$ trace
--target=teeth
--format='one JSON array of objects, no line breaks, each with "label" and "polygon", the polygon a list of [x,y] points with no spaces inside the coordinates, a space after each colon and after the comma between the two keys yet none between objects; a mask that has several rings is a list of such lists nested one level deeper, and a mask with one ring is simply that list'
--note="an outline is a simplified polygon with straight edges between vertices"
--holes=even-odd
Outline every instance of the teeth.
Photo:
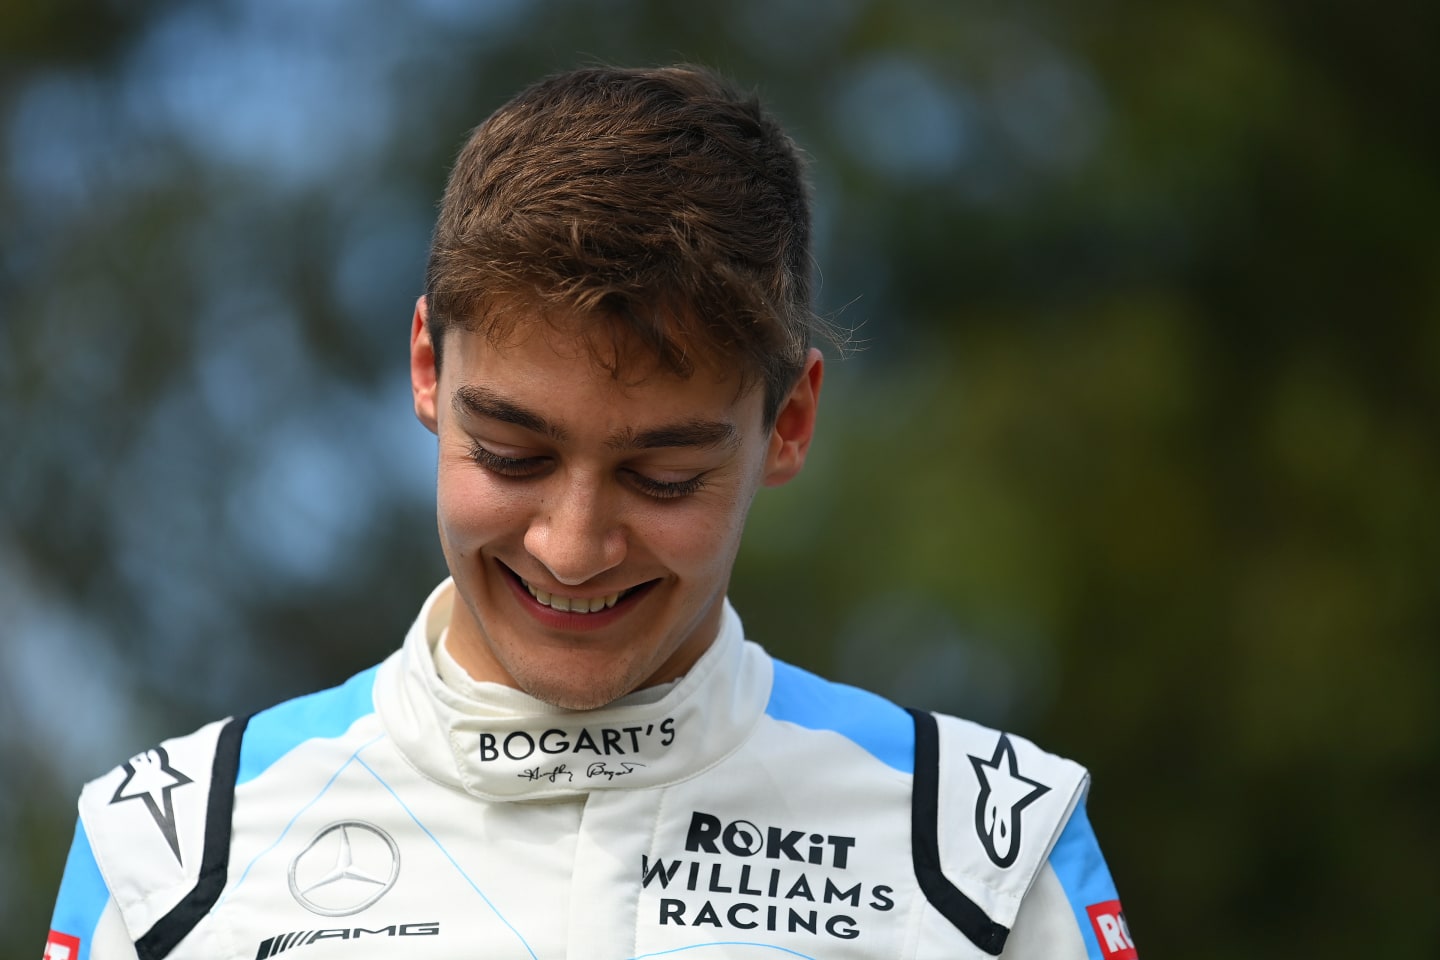
[{"label": "teeth", "polygon": [[621,592],[591,599],[565,597],[537,589],[526,582],[525,587],[537,601],[560,612],[583,613],[594,613],[614,606],[621,596]]}]

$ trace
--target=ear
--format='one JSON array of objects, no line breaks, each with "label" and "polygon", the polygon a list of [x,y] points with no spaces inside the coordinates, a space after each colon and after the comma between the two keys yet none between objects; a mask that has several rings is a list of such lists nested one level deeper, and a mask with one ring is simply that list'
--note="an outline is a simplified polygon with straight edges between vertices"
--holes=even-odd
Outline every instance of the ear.
[{"label": "ear", "polygon": [[437,405],[438,385],[438,371],[435,352],[427,322],[428,308],[424,295],[417,299],[410,338],[410,369],[415,415],[433,433],[438,433]]},{"label": "ear", "polygon": [[768,486],[779,486],[794,478],[802,468],[814,433],[819,395],[823,379],[824,362],[820,351],[812,347],[808,352],[803,369],[795,385],[780,407],[770,438],[770,444],[763,483]]}]

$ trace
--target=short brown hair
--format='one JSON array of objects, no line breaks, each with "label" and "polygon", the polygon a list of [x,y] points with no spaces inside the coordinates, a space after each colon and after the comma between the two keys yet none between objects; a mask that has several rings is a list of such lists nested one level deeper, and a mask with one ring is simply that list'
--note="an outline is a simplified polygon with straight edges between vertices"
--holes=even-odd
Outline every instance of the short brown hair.
[{"label": "short brown hair", "polygon": [[812,309],[809,199],[799,149],[760,104],[703,67],[678,66],[655,69],[584,68],[541,80],[501,107],[471,134],[449,176],[430,251],[426,280],[429,328],[439,362],[444,332],[453,327],[503,337],[519,320],[509,304],[576,312],[609,320],[584,333],[595,356],[607,358],[616,377],[637,345],[664,369],[688,378],[698,362],[721,373],[738,367],[744,384],[764,383],[766,424],[771,423],[800,370],[811,338],[823,325]]}]

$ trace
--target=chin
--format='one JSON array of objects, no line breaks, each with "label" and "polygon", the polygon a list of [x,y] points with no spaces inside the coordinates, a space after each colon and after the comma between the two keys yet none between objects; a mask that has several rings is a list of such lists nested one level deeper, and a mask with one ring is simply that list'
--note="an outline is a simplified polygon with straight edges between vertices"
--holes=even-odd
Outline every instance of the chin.
[{"label": "chin", "polygon": [[616,678],[597,678],[593,676],[560,678],[532,676],[516,680],[521,689],[530,696],[561,709],[576,711],[586,711],[601,708],[633,691],[640,684]]}]

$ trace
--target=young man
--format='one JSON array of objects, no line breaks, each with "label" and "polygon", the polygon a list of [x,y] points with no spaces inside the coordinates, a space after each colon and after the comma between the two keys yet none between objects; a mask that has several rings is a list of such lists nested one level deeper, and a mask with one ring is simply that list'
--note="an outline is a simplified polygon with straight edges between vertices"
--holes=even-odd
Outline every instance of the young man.
[{"label": "young man", "polygon": [[812,438],[824,364],[812,341],[808,205],[796,148],[760,107],[704,71],[583,69],[525,90],[475,131],[450,176],[412,329],[410,362],[416,415],[438,438],[438,528],[451,577],[426,602],[399,652],[344,685],[166,742],[86,786],[46,958],[265,958],[302,951],[313,957],[639,958],[656,957],[1126,958],[1135,956],[1112,883],[1084,815],[1085,771],[1022,740],[956,719],[909,711],[773,660],[745,636],[725,593],[748,509],[760,486],[785,483],[801,470]]}]

